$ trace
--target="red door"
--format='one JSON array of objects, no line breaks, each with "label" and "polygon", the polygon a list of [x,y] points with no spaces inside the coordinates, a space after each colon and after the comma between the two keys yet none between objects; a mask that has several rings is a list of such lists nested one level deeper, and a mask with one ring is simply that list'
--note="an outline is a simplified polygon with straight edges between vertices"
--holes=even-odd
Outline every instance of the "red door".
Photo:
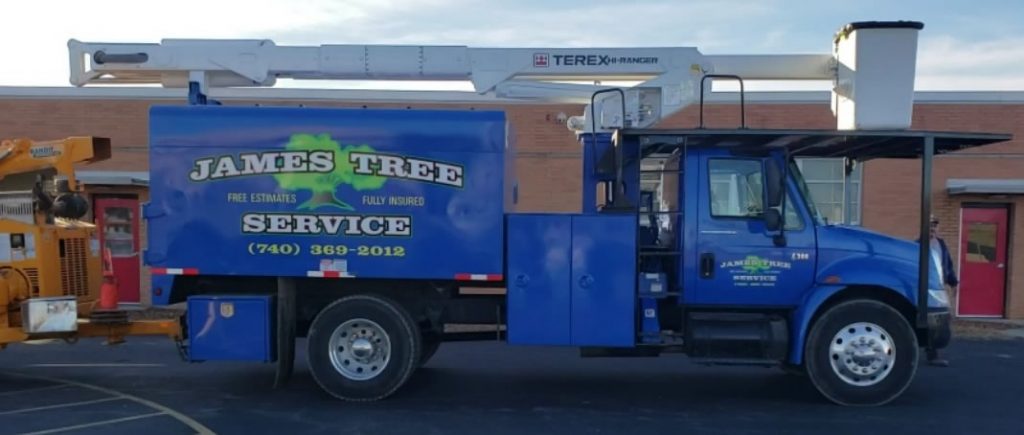
[{"label": "red door", "polygon": [[1007,254],[1007,231],[1008,211],[1003,208],[963,208],[962,213],[961,236],[961,272],[957,308],[959,316],[1000,317],[1004,315]]},{"label": "red door", "polygon": [[123,303],[140,303],[139,223],[138,213],[139,205],[138,199],[106,198],[96,198],[96,218],[99,229],[101,247],[110,250],[114,274],[118,283],[119,301]]}]

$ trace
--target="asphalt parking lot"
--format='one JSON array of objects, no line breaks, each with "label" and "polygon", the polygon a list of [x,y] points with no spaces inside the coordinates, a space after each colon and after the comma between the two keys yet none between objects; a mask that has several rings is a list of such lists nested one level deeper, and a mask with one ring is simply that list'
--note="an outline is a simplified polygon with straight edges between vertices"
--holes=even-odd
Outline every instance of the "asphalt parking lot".
[{"label": "asphalt parking lot", "polygon": [[71,346],[61,343],[13,346],[0,353],[0,434],[48,433],[105,434],[266,433],[449,434],[554,433],[865,433],[938,434],[971,433],[1000,434],[1021,433],[1024,423],[1020,395],[1024,390],[1024,340],[956,341],[947,353],[951,368],[921,367],[917,380],[900,400],[881,408],[843,408],[824,402],[808,382],[773,369],[695,366],[681,356],[628,359],[579,359],[574,349],[510,347],[499,343],[449,343],[395,396],[382,402],[363,404],[338,403],[319,391],[306,369],[301,353],[293,382],[278,391],[271,388],[273,369],[270,365],[225,363],[188,364],[180,361],[172,343],[158,339],[136,339],[122,346],[108,347],[88,339]]}]

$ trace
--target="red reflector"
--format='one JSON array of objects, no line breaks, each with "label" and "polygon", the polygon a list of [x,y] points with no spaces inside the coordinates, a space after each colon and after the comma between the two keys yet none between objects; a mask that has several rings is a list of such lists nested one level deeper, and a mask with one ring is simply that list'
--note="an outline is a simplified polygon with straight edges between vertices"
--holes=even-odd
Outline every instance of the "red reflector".
[{"label": "red reflector", "polygon": [[838,283],[841,281],[840,277],[835,275],[825,276],[824,282],[832,284]]}]

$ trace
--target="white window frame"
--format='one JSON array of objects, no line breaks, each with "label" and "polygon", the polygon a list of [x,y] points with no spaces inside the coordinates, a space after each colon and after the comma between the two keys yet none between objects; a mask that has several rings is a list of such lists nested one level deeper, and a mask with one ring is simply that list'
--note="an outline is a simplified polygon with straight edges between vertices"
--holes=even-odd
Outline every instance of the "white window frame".
[{"label": "white window frame", "polygon": [[[863,191],[863,167],[859,165],[851,176],[850,183],[858,186],[856,197],[846,200],[850,190],[845,182],[845,178],[841,173],[839,179],[817,179],[807,178],[807,173],[804,167],[804,163],[818,161],[832,162],[839,161],[841,166],[844,159],[840,158],[796,158],[797,165],[804,177],[805,181],[809,188],[815,184],[829,184],[833,185],[838,184],[842,186],[843,190],[843,201],[839,204],[845,225],[861,225],[863,205],[862,203]],[[851,204],[850,222],[845,222],[847,214],[845,208],[847,202]],[[827,203],[820,203],[816,202],[815,205],[821,204],[831,206],[835,204],[831,202]],[[814,200],[812,197],[808,200]],[[820,210],[825,207],[819,207]]]}]

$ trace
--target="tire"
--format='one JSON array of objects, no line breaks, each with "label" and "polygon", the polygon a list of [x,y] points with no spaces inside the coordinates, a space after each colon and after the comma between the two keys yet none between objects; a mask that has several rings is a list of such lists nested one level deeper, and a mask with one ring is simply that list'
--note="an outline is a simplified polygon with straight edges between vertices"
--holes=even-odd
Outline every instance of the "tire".
[{"label": "tire", "polygon": [[438,350],[442,342],[441,338],[433,334],[428,333],[423,336],[422,341],[423,345],[419,363],[419,367],[424,366]]},{"label": "tire", "polygon": [[422,343],[420,329],[403,307],[387,298],[374,295],[357,295],[343,298],[329,305],[320,312],[313,321],[308,336],[308,362],[313,377],[323,390],[337,398],[348,401],[375,401],[390,396],[402,386],[418,366]]},{"label": "tire", "polygon": [[903,315],[887,304],[870,300],[854,300],[841,303],[828,309],[812,327],[806,342],[804,359],[808,376],[819,392],[834,403],[847,406],[878,406],[886,404],[899,396],[908,388],[916,373],[919,355],[918,341],[914,330]]}]

